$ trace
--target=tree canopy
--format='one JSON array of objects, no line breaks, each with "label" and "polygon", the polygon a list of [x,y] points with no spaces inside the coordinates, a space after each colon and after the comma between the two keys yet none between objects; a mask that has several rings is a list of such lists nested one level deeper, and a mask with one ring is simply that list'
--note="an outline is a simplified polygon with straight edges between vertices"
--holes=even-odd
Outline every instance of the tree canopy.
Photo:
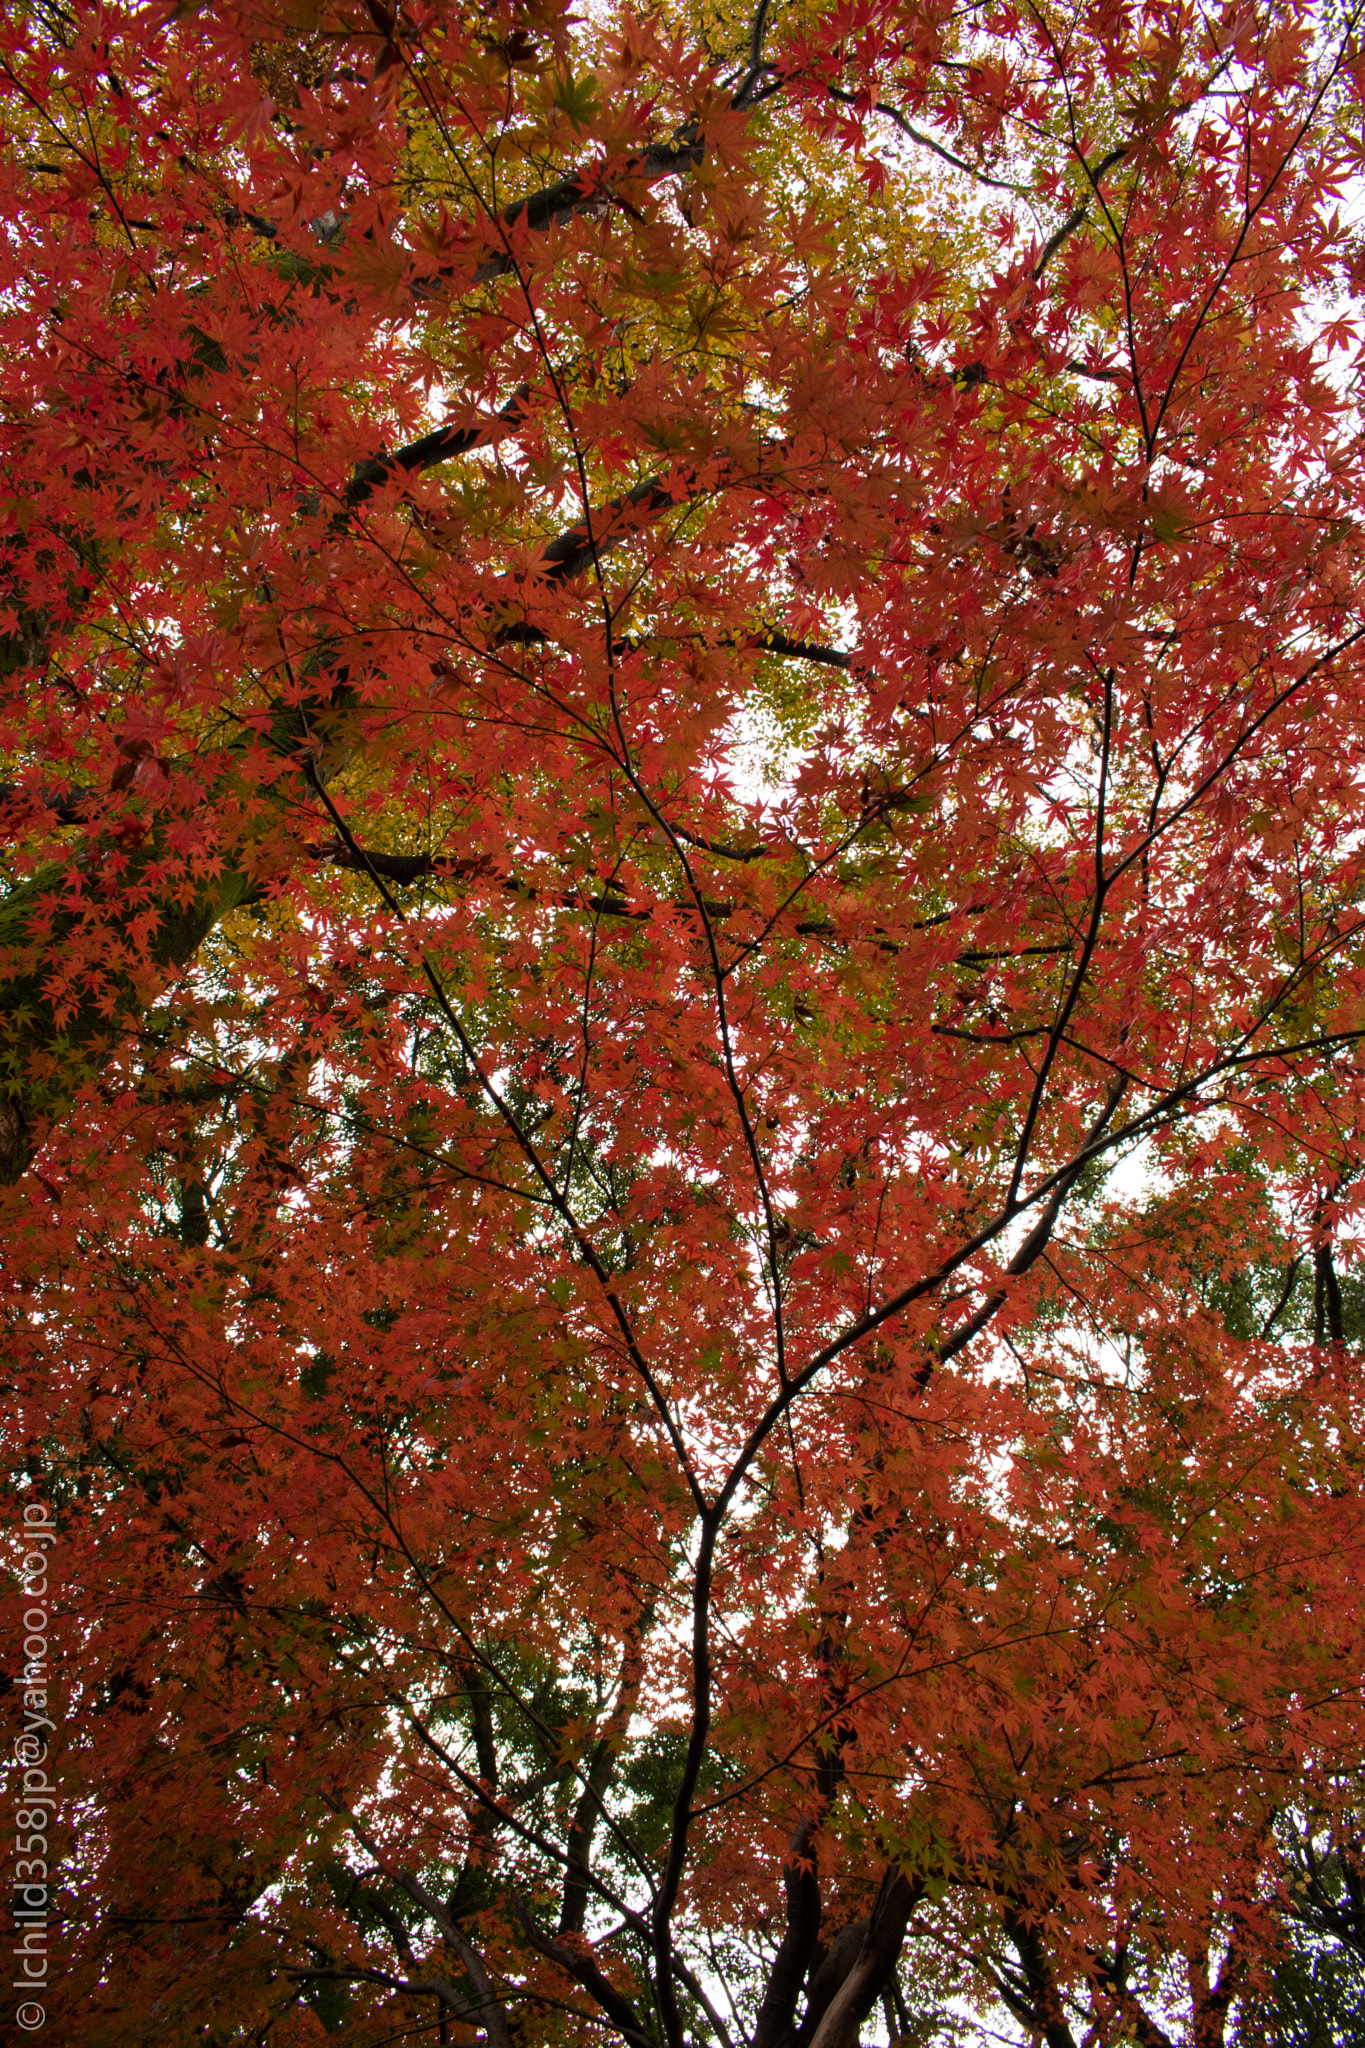
[{"label": "tree canopy", "polygon": [[24,1873],[52,1920],[51,2024],[81,2046],[430,2041],[512,2048],[832,2048],[1010,2038],[1055,2048],[1299,2048],[1360,2025],[1365,1893],[1362,1361],[1365,1356],[1365,493],[1360,5],[760,0],[758,5],[302,0],[206,7],[18,0],[0,24],[0,1221],[10,1528],[50,1507],[54,1681],[9,1680],[61,1795],[46,1857]]}]

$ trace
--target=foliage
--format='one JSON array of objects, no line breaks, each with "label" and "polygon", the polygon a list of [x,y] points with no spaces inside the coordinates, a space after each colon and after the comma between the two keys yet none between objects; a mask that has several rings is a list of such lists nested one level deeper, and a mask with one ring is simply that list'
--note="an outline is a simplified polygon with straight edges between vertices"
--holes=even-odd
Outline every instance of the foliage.
[{"label": "foliage", "polygon": [[1361,1505],[1365,687],[1358,325],[1365,253],[1338,200],[1362,169],[1359,17],[1342,8],[811,0],[757,9],[279,0],[165,10],[32,0],[0,26],[2,980],[0,1132],[11,1503],[51,1502],[60,1532],[64,1826],[54,2023],[81,2044],[386,2041],[814,2048],[1016,2032],[1054,2048],[1215,2048],[1347,1996],[1362,1765]]}]

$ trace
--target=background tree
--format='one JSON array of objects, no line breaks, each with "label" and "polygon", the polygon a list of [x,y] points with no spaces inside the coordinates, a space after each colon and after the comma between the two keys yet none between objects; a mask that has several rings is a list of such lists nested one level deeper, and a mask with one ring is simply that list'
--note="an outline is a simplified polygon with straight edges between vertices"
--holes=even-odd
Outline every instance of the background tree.
[{"label": "background tree", "polygon": [[1274,2038],[1289,2048],[1313,2048],[1313,2044],[1348,2039],[1365,2013],[1365,1989],[1361,1969],[1361,1898],[1358,1839],[1349,1827],[1334,1834],[1315,1831],[1310,1820],[1296,1818],[1290,1838],[1293,1908],[1289,1919],[1290,1947],[1274,1973]]},{"label": "background tree", "polygon": [[1359,1381],[1352,1314],[1361,1078],[1358,248],[1335,197],[1361,163],[1354,15],[859,5],[734,20],[498,9],[17,10],[3,29],[6,499],[5,1306],[17,1482],[58,1501],[68,1582],[70,1861],[61,2023],[81,2041],[436,2038],[850,2048],[866,2026],[926,2035],[950,1984],[1050,2044],[1225,2040],[1263,2004],[1304,1906],[1303,1844],[1349,1855],[1361,1760]]}]

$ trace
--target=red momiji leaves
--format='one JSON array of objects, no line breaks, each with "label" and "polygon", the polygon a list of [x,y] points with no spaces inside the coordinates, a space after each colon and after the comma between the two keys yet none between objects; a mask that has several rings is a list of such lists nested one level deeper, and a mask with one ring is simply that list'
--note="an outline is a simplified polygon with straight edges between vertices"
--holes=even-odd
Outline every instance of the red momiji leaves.
[{"label": "red momiji leaves", "polygon": [[1354,25],[1236,5],[1206,19],[1097,4],[1068,23],[866,1],[736,24],[342,5],[16,18],[3,29],[3,824],[1,1089],[14,1501],[51,1503],[60,1532],[64,1731],[51,1760],[80,1818],[59,2013],[82,2042],[187,2039],[204,2014],[242,2040],[429,2027],[466,2037],[852,2048],[869,2013],[966,1995],[1052,2043],[1224,2039],[1273,1977],[1294,1928],[1345,1913],[1361,1854],[1358,1208],[1362,1021],[1357,793],[1365,747],[1353,248],[1337,199],[1360,168]]}]

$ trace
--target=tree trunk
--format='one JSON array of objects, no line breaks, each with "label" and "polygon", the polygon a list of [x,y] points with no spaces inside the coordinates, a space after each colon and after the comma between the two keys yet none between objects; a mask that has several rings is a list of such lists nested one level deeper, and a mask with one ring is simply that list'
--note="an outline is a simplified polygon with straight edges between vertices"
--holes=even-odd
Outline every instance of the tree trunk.
[{"label": "tree trunk", "polygon": [[870,1917],[856,1961],[827,2008],[810,2043],[810,2048],[856,2048],[860,2029],[893,1974],[899,1958],[911,1912],[923,1894],[922,1882],[888,1870]]}]

